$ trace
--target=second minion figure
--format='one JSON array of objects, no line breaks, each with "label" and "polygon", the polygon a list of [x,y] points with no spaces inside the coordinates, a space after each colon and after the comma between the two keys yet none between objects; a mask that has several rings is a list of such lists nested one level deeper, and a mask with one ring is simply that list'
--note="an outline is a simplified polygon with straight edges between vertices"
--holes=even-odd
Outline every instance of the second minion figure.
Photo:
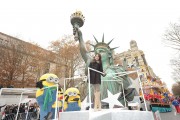
[{"label": "second minion figure", "polygon": [[81,106],[80,93],[78,89],[76,88],[69,88],[65,91],[64,98],[64,111],[80,111],[81,110]]}]

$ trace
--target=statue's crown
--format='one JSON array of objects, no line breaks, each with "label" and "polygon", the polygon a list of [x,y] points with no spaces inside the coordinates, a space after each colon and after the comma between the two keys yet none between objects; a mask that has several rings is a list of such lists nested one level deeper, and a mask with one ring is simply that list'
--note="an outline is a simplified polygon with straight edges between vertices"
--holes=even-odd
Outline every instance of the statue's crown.
[{"label": "statue's crown", "polygon": [[110,46],[110,44],[114,39],[111,40],[107,43],[104,42],[104,33],[103,35],[101,43],[100,41],[99,43],[95,36],[93,36],[96,42],[96,44],[95,45],[91,44],[90,45],[94,47],[94,50],[89,52],[96,52],[94,51],[98,48],[105,48],[110,50],[111,51],[112,51],[117,48],[119,47],[111,48],[110,48],[109,44]]}]

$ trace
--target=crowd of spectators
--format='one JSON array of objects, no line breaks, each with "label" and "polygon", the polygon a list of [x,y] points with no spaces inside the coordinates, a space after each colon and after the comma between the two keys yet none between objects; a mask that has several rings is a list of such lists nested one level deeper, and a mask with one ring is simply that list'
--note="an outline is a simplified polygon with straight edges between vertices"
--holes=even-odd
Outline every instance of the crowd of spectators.
[{"label": "crowd of spectators", "polygon": [[[31,113],[35,113],[38,118],[40,110],[38,104],[36,103],[21,103],[20,105],[18,114],[28,113],[26,112]],[[18,105],[17,104],[14,104],[10,105],[3,105],[4,108],[5,106],[4,111],[1,111],[3,116],[1,117],[4,118],[9,115],[13,114],[16,115],[18,110]]]}]

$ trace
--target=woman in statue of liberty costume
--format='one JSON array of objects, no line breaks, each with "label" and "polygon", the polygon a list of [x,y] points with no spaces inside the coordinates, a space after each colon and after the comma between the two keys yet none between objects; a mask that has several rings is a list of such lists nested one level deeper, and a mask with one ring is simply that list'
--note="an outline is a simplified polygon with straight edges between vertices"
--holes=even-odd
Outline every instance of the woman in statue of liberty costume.
[{"label": "woman in statue of liberty costume", "polygon": [[[125,72],[124,68],[120,66],[114,66],[112,53],[115,48],[110,48],[110,44],[113,40],[113,39],[107,43],[104,42],[104,36],[103,34],[102,41],[103,42],[98,42],[98,40],[94,37],[96,44],[94,45],[91,44],[94,48],[93,52],[101,54],[102,59],[103,71],[107,74],[105,77],[101,77],[101,81],[102,81],[100,92],[101,90],[101,100],[106,98],[108,97],[107,90],[109,90],[112,94],[121,93],[124,88],[125,96],[127,101],[131,101],[134,97],[134,93],[135,93],[134,89],[128,89],[128,88],[131,84],[131,82],[127,75],[122,76],[118,75],[118,73]],[[88,69],[87,69],[89,65],[92,60],[92,58],[90,54],[87,50],[83,39],[82,33],[78,27],[74,26],[73,27],[73,31],[74,37],[76,41],[79,41],[80,47],[80,51],[83,58],[86,64],[85,74],[87,75]],[[124,103],[123,94],[120,95],[118,99],[123,105]],[[122,87],[122,82],[124,87],[123,89]],[[106,81],[108,80],[114,80],[112,81]],[[92,95],[92,99],[93,101],[93,97]]]}]

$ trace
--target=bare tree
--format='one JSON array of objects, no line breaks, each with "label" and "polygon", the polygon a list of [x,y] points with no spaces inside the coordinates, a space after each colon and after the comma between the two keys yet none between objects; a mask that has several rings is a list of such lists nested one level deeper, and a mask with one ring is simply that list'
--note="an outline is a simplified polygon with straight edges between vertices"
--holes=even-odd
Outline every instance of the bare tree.
[{"label": "bare tree", "polygon": [[13,40],[18,38],[9,37],[8,36],[6,40],[7,42],[3,44],[1,44],[0,51],[0,82],[5,88],[5,86],[24,87],[35,87],[36,79],[39,78],[40,74],[40,72],[43,68],[44,66],[45,60],[43,60],[43,54],[46,55],[48,55],[41,52],[39,51],[43,51],[42,49],[35,45],[25,42],[18,40],[18,42],[15,40]]},{"label": "bare tree", "polygon": [[[164,42],[166,46],[170,47],[178,51],[179,53],[180,49],[180,24],[178,23],[170,23],[169,28],[166,30],[164,35],[163,36],[163,42]],[[173,69],[172,76],[175,81],[180,81],[180,59],[179,61],[180,55],[178,58],[174,57],[170,62]]]},{"label": "bare tree", "polygon": [[174,23],[170,23],[169,27],[165,32],[164,36],[163,36],[165,44],[170,47],[177,50],[180,50],[180,24],[176,23],[172,24]]},{"label": "bare tree", "polygon": [[[65,78],[69,78],[74,76],[75,72],[82,63],[83,65],[83,61],[79,50],[79,46],[74,39],[73,36],[68,35],[66,36],[65,36],[61,39],[60,40],[52,41],[50,47],[49,45],[50,50],[58,54],[61,65],[61,66],[65,66],[62,68],[65,69],[64,72],[64,76]],[[74,86],[75,85],[73,80],[69,80],[68,82],[67,80],[66,87]],[[62,74],[61,78],[63,76]]]},{"label": "bare tree", "polygon": [[176,82],[180,81],[180,56],[177,58],[171,59],[170,63],[171,61],[172,70],[173,68],[172,76],[173,80],[177,81]]},{"label": "bare tree", "polygon": [[20,65],[22,61],[22,54],[17,52],[17,49],[16,51],[14,44],[11,48],[11,50],[7,49],[7,47],[5,48],[1,47],[0,52],[1,50],[1,62],[0,60],[1,66],[1,84],[6,85],[4,86],[9,86],[13,85],[13,81],[17,81],[18,77],[19,75],[20,77]]}]

